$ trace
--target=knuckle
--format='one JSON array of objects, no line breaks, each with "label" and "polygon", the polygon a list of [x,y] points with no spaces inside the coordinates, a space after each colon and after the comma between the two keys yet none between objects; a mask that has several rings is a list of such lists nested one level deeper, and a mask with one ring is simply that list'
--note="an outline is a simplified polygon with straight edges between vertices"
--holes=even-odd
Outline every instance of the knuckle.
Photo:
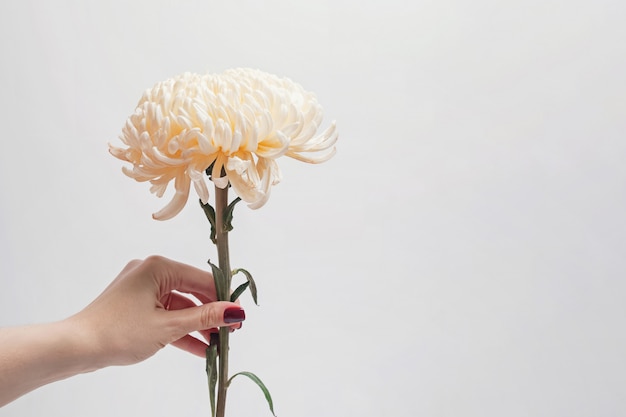
[{"label": "knuckle", "polygon": [[137,271],[141,272],[144,278],[150,278],[156,276],[161,276],[167,269],[167,259],[161,256],[155,255],[151,255],[143,260],[137,267]]},{"label": "knuckle", "polygon": [[166,264],[166,258],[163,257],[159,255],[151,255],[144,259],[142,263],[148,267],[157,267],[162,266],[165,262]]}]

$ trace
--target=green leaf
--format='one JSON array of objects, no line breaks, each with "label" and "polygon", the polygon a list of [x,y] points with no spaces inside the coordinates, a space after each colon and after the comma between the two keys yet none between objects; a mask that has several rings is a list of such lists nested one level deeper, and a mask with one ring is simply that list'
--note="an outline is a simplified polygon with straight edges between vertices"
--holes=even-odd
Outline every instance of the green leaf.
[{"label": "green leaf", "polygon": [[[255,282],[251,274],[246,270],[242,268],[238,268],[232,271],[232,275],[235,275],[240,272],[244,274],[246,277],[247,281],[249,284],[251,294],[255,304],[258,306],[257,291],[257,287]],[[245,290],[245,288],[241,291]]]},{"label": "green leaf", "polygon": [[230,299],[231,302],[235,302],[239,297],[246,289],[250,284],[248,280],[246,282],[237,287],[235,291],[231,294]]},{"label": "green leaf", "polygon": [[219,301],[227,301],[229,298],[227,291],[228,291],[226,279],[222,270],[218,266],[214,264],[209,260],[208,261],[209,265],[211,266],[215,284],[216,289],[216,293]]},{"label": "green leaf", "polygon": [[216,244],[216,218],[215,209],[208,203],[204,205],[200,199],[200,205],[204,211],[205,214],[211,225],[211,231],[210,238],[213,243]]},{"label": "green leaf", "polygon": [[231,377],[228,381],[228,387],[235,377],[239,375],[245,376],[251,379],[262,391],[268,403],[271,413],[276,417],[273,407],[273,402],[270,394],[268,389],[258,377],[254,374],[250,372],[239,372]]},{"label": "green leaf", "polygon": [[217,345],[214,340],[214,333],[211,336],[211,342],[209,346],[206,350],[206,369],[208,381],[210,402],[211,408],[212,417],[215,417],[216,407],[215,409],[216,399],[216,388],[218,377],[218,373],[217,360],[218,352]]},{"label": "green leaf", "polygon": [[223,215],[223,222],[224,232],[229,232],[234,229],[233,228],[232,224],[234,207],[241,199],[242,198],[238,197],[232,201],[226,208]]}]

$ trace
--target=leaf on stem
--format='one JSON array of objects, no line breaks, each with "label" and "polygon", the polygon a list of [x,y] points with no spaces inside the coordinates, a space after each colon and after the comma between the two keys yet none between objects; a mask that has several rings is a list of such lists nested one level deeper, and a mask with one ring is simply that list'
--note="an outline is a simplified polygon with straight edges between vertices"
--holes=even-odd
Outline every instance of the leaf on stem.
[{"label": "leaf on stem", "polygon": [[262,391],[268,403],[271,413],[276,417],[273,407],[273,402],[270,394],[267,388],[260,379],[254,374],[250,372],[244,372],[240,372],[232,376],[228,381],[228,387],[236,376],[241,375],[245,376],[251,379]]},{"label": "leaf on stem", "polygon": [[210,237],[212,242],[216,245],[216,218],[215,209],[208,203],[204,205],[200,199],[199,201],[201,206],[205,214],[211,225],[211,232]]},{"label": "leaf on stem", "polygon": [[233,228],[232,224],[234,207],[242,199],[239,197],[237,197],[227,206],[224,212],[223,216],[223,222],[224,232],[229,232],[234,229]]},{"label": "leaf on stem", "polygon": [[[247,280],[247,284],[249,284],[250,290],[254,302],[258,307],[257,292],[257,287],[253,278],[251,274],[246,270],[242,268],[238,268],[232,271],[233,276],[240,272],[245,275]],[[239,295],[248,287],[246,286],[240,291]],[[242,286],[238,287],[236,291],[238,291],[244,284]]]},{"label": "leaf on stem", "polygon": [[209,259],[208,262],[211,267],[216,289],[216,293],[219,301],[227,301],[229,298],[228,293],[229,289],[225,287],[227,287],[226,278],[222,270],[218,266],[213,264]]},{"label": "leaf on stem", "polygon": [[247,280],[246,282],[238,286],[233,292],[230,297],[230,302],[235,302],[239,297],[246,289],[250,284]]},{"label": "leaf on stem", "polygon": [[213,334],[211,334],[211,341],[209,346],[206,350],[206,370],[208,378],[209,389],[210,403],[211,407],[212,417],[215,417],[216,407],[216,386],[218,378],[218,372],[217,361],[218,349],[217,340],[214,340]]}]

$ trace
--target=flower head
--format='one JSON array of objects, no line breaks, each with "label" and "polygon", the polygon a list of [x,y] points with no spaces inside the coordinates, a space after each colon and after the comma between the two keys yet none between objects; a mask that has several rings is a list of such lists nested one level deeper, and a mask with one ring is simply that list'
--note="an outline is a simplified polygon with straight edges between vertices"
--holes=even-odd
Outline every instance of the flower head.
[{"label": "flower head", "polygon": [[124,167],[122,172],[138,181],[151,181],[151,192],[162,198],[170,182],[174,181],[175,195],[163,209],[153,215],[154,219],[165,220],[177,215],[186,204],[192,183],[202,203],[207,203],[209,194],[204,173],[208,173],[215,185],[223,189],[230,184],[238,195],[254,209],[266,204],[272,186],[280,182],[281,176],[276,159],[283,155],[309,163],[322,163],[335,155],[334,145],[338,138],[334,121],[324,132],[316,135],[324,114],[314,94],[306,91],[291,80],[251,69],[232,69],[216,75],[186,73],[159,83],[145,92],[123,128],[120,138],[127,148],[110,146],[111,154],[124,161],[132,163],[132,168]]}]

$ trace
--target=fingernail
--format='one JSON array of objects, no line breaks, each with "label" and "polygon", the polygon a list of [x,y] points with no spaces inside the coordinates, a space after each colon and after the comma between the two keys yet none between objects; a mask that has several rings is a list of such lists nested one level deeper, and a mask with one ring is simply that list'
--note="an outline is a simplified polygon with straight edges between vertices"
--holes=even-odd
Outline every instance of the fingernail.
[{"label": "fingernail", "polygon": [[245,318],[245,311],[242,309],[238,307],[229,307],[231,308],[227,308],[224,312],[224,322],[228,324],[241,322],[246,319]]}]

